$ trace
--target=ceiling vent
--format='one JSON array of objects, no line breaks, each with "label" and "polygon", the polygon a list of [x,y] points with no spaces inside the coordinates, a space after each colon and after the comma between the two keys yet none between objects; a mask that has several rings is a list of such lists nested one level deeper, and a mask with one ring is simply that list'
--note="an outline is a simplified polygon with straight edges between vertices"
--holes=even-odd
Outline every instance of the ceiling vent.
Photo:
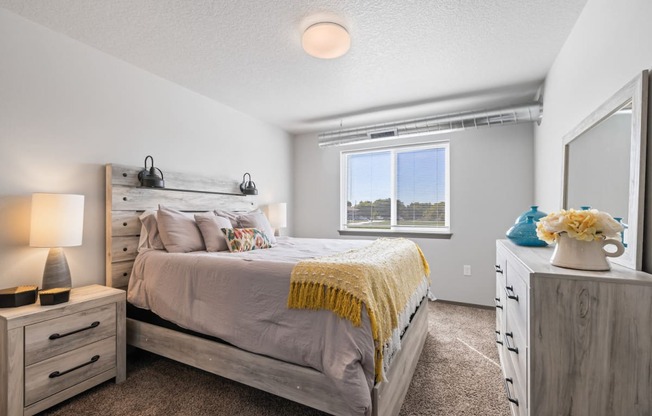
[{"label": "ceiling vent", "polygon": [[490,110],[465,112],[383,124],[321,133],[318,136],[319,147],[336,146],[369,142],[452,132],[466,129],[516,124],[528,122],[540,122],[542,115],[542,104],[540,102],[524,105]]},{"label": "ceiling vent", "polygon": [[368,131],[367,135],[369,139],[385,139],[394,137],[398,136],[398,130],[396,129],[391,129],[389,130],[369,132]]}]

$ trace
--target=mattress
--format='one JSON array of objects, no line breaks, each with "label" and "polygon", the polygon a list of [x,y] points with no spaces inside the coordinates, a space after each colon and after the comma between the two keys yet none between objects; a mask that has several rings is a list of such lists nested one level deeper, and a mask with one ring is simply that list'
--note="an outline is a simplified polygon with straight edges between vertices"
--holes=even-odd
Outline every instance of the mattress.
[{"label": "mattress", "polygon": [[[304,310],[288,309],[286,305],[292,268],[300,260],[332,254],[365,246],[370,241],[290,238],[283,237],[274,248],[240,253],[218,252],[169,253],[161,250],[147,250],[140,253],[135,261],[127,296],[130,303],[137,307],[150,310],[160,317],[184,328],[223,340],[244,350],[318,370],[331,379],[351,407],[351,414],[364,415],[371,411],[371,392],[374,382],[374,344],[367,312],[363,310],[362,324],[358,327],[326,310]],[[414,312],[415,305],[427,294],[429,280],[426,276],[415,293],[408,309],[402,312],[408,316]]]}]

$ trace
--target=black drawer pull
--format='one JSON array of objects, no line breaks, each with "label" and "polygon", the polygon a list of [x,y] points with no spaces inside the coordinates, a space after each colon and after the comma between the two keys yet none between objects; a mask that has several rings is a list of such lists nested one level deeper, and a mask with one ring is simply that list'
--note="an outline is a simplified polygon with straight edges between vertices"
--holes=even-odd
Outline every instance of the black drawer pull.
[{"label": "black drawer pull", "polygon": [[508,337],[512,339],[513,341],[513,333],[511,332],[506,332],[505,335],[505,341],[508,350],[518,354],[518,349],[519,348],[510,346],[510,343]]},{"label": "black drawer pull", "polygon": [[86,366],[94,363],[98,361],[100,357],[100,355],[95,355],[87,362],[82,364],[62,372],[56,371],[53,372],[49,374],[49,378],[54,378],[62,376],[76,370]]},{"label": "black drawer pull", "polygon": [[508,401],[512,402],[513,403],[517,406],[519,406],[519,402],[517,398],[513,398],[510,391],[509,386],[509,384],[513,384],[513,382],[512,378],[507,377],[509,378],[505,378],[505,384],[504,384],[507,396]]},{"label": "black drawer pull", "polygon": [[[506,286],[506,289],[507,297],[510,299],[516,300],[518,302],[519,297],[515,293],[513,287],[513,285],[509,286]],[[511,291],[511,296],[510,294]]]},{"label": "black drawer pull", "polygon": [[496,337],[496,343],[500,345],[503,345],[503,343],[501,339],[500,338],[500,332],[501,331],[497,330],[495,331],[497,336]]},{"label": "black drawer pull", "polygon": [[496,306],[495,304],[496,309],[501,309],[502,311],[503,307],[503,306],[497,303],[496,302]]},{"label": "black drawer pull", "polygon": [[503,271],[500,265],[495,265],[495,269],[496,273],[504,274],[503,273]]},{"label": "black drawer pull", "polygon": [[98,321],[94,321],[90,326],[66,333],[63,334],[55,333],[49,336],[49,340],[54,340],[68,336],[84,331],[98,327],[101,323]]}]

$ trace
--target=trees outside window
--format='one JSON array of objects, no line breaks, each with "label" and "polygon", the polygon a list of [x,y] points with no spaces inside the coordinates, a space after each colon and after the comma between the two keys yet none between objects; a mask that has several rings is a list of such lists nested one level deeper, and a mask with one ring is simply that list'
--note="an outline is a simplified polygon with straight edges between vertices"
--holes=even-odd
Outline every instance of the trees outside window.
[{"label": "trees outside window", "polygon": [[342,223],[345,229],[429,230],[434,231],[449,229],[449,146],[447,142],[422,146],[400,147],[377,150],[342,153]]}]

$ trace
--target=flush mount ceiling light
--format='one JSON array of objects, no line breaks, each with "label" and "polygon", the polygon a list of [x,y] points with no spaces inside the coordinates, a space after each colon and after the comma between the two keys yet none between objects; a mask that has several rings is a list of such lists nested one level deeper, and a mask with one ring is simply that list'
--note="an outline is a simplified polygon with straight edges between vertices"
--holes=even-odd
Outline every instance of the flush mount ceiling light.
[{"label": "flush mount ceiling light", "polygon": [[344,27],[336,23],[330,22],[321,22],[309,26],[305,31],[302,38],[302,45],[306,53],[314,57],[324,59],[330,59],[337,58],[345,54],[349,50],[351,43],[350,35]]}]

